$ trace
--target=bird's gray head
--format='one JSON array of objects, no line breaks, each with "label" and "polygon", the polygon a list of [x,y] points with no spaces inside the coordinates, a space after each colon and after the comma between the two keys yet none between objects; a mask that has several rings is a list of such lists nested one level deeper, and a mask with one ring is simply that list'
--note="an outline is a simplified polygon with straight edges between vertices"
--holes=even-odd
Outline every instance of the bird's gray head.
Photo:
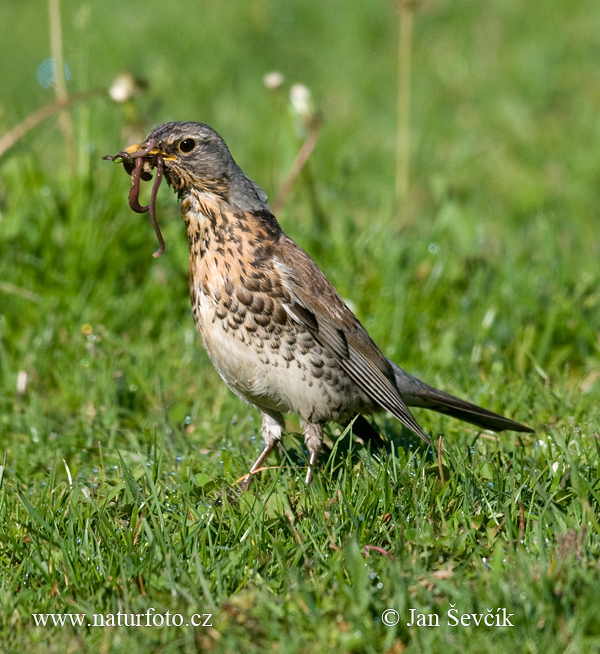
[{"label": "bird's gray head", "polygon": [[268,209],[267,196],[259,186],[245,175],[235,162],[225,142],[217,132],[206,124],[194,122],[169,122],[155,128],[139,147],[152,146],[152,154],[161,154],[164,161],[165,176],[180,198],[190,193],[194,189],[199,192],[216,193],[225,201],[242,210],[258,211]]}]

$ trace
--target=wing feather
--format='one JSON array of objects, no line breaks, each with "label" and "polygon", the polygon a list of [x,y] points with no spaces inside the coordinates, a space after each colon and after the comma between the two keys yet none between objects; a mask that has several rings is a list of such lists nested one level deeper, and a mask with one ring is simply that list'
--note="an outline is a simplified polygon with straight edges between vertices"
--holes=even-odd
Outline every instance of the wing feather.
[{"label": "wing feather", "polygon": [[394,372],[389,362],[382,354],[358,320],[345,304],[335,289],[308,255],[283,234],[283,242],[275,259],[275,265],[284,286],[292,298],[292,302],[286,304],[285,309],[292,318],[305,325],[316,340],[333,355],[356,384],[375,402],[388,411],[409,429],[430,445],[430,439],[419,426],[402,399],[395,383]]}]

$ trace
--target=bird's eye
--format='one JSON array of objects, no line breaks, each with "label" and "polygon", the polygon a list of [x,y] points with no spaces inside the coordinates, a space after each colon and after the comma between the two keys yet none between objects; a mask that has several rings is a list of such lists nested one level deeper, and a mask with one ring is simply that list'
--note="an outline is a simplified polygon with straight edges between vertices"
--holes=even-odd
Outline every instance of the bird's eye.
[{"label": "bird's eye", "polygon": [[196,141],[191,138],[186,138],[179,143],[178,148],[180,152],[184,153],[188,153],[192,151],[196,146]]}]

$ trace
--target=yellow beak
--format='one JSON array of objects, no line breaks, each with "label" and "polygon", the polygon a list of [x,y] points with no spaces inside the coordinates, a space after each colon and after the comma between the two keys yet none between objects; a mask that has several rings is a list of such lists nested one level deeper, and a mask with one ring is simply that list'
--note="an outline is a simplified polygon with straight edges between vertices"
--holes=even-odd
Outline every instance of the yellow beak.
[{"label": "yellow beak", "polygon": [[[147,155],[162,155],[164,161],[172,161],[176,160],[176,157],[172,155],[168,155],[158,148],[153,148]],[[123,152],[130,154],[134,154],[139,151],[144,149],[144,143],[140,144],[134,144],[124,149]]]}]

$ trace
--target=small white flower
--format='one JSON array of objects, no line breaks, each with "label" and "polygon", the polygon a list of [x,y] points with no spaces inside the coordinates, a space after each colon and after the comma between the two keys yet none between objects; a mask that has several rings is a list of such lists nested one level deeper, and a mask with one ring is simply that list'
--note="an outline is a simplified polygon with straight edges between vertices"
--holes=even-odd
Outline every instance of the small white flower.
[{"label": "small white flower", "polygon": [[302,117],[307,117],[311,116],[313,112],[312,107],[310,90],[304,84],[294,84],[290,90],[290,100],[296,113]]},{"label": "small white flower", "polygon": [[272,71],[264,75],[263,80],[264,85],[270,90],[276,90],[280,88],[284,84],[285,80],[284,75],[280,72],[276,71]]},{"label": "small white flower", "polygon": [[129,100],[137,93],[138,89],[134,79],[128,72],[117,77],[109,89],[109,94],[112,100],[118,103],[123,103]]}]

